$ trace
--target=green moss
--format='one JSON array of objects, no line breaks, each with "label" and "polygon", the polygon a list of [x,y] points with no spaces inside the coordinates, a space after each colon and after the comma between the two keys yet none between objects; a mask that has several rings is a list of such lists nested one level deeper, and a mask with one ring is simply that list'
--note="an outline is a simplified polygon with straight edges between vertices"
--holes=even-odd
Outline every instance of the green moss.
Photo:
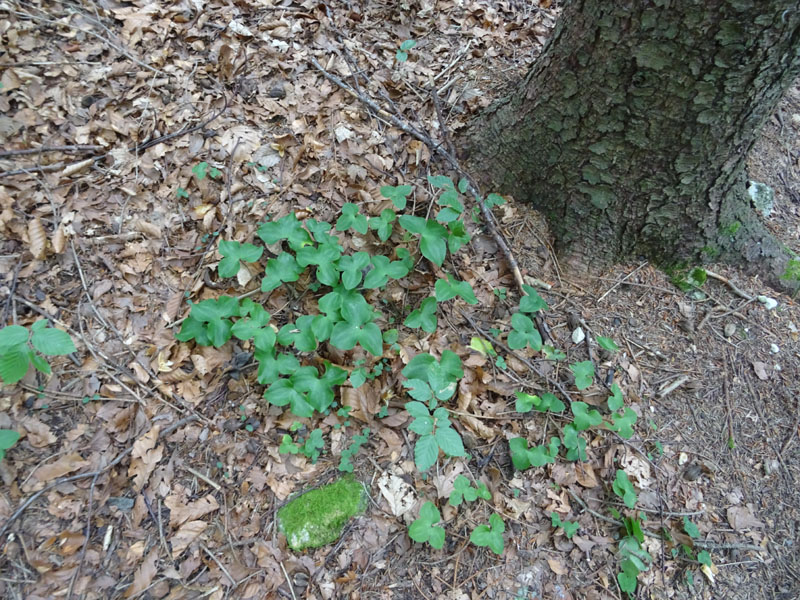
[{"label": "green moss", "polygon": [[362,485],[351,476],[347,476],[331,484],[312,490],[289,502],[278,511],[278,529],[286,536],[289,547],[296,551],[323,546],[337,540],[348,520],[366,509],[366,493]]}]

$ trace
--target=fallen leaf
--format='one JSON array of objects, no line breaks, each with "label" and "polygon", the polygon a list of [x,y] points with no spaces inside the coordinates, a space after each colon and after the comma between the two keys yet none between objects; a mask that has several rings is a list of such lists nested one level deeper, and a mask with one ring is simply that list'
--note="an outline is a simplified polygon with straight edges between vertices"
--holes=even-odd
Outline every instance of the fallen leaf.
[{"label": "fallen leaf", "polygon": [[132,584],[125,590],[124,598],[130,598],[138,595],[149,587],[157,571],[156,564],[160,547],[155,545],[135,574]]},{"label": "fallen leaf", "polygon": [[160,429],[160,426],[154,426],[133,444],[132,457],[128,471],[128,475],[134,477],[134,488],[137,492],[141,491],[150,475],[155,468],[156,464],[160,461],[163,455],[163,446],[156,446]]},{"label": "fallen leaf", "polygon": [[560,575],[565,575],[569,572],[564,562],[558,559],[554,558],[546,558],[547,562],[550,568],[555,574]]},{"label": "fallen leaf", "polygon": [[210,494],[193,502],[184,505],[184,498],[176,494],[165,497],[164,503],[170,510],[170,526],[174,527],[178,526],[191,519],[196,519],[204,515],[219,509],[219,505],[216,499]]},{"label": "fallen leaf", "polygon": [[79,470],[90,464],[77,453],[72,453],[63,456],[54,462],[47,464],[41,466],[34,471],[33,476],[40,482],[47,482],[62,476],[68,473]]},{"label": "fallen leaf", "polygon": [[736,506],[727,508],[727,517],[728,521],[734,529],[738,531],[763,528],[765,523],[756,518],[750,505],[746,506]]},{"label": "fallen leaf", "polygon": [[170,539],[170,543],[172,548],[172,556],[173,560],[177,559],[189,545],[193,541],[208,527],[206,521],[196,520],[184,523]]}]

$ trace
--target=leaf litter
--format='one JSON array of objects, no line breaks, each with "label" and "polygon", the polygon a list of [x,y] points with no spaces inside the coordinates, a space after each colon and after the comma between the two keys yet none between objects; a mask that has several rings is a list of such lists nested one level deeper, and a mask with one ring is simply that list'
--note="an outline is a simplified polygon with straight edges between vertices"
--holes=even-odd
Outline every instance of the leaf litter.
[{"label": "leaf litter", "polygon": [[[617,342],[622,350],[597,364],[619,383],[641,423],[656,425],[627,441],[599,430],[588,437],[588,463],[557,462],[537,470],[514,472],[508,452],[509,439],[547,440],[554,423],[514,412],[514,392],[542,393],[543,379],[530,374],[531,349],[509,354],[503,370],[474,338],[489,340],[489,328],[512,325],[511,303],[492,291],[515,287],[491,237],[475,228],[472,244],[458,255],[457,273],[476,291],[476,308],[458,301],[434,333],[406,329],[400,341],[400,357],[376,379],[340,395],[353,420],[372,429],[366,451],[354,456],[355,474],[370,487],[372,505],[335,547],[294,554],[275,530],[274,512],[293,494],[330,480],[348,436],[331,416],[320,421],[332,450],[314,464],[303,454],[281,454],[277,447],[298,418],[266,405],[239,346],[191,347],[174,339],[174,326],[188,313],[186,302],[251,292],[253,272],[240,268],[236,285],[217,280],[218,240],[252,243],[258,223],[290,214],[334,223],[346,203],[358,203],[372,217],[391,207],[379,188],[411,184],[410,206],[425,207],[435,199],[426,177],[443,174],[430,149],[369,110],[313,69],[310,59],[437,137],[456,132],[542,49],[559,11],[551,2],[406,0],[390,3],[266,0],[229,5],[212,0],[163,6],[138,0],[130,3],[8,2],[0,19],[3,49],[0,103],[0,221],[4,324],[46,318],[72,333],[80,352],[54,360],[50,379],[29,375],[0,399],[0,427],[18,430],[23,439],[1,464],[2,596],[114,598],[265,597],[473,597],[503,589],[543,597],[615,598],[616,525],[596,519],[619,467],[634,481],[649,518],[678,539],[687,539],[675,515],[689,511],[709,546],[760,563],[760,549],[787,539],[781,524],[799,508],[758,502],[754,487],[778,498],[798,473],[796,399],[766,383],[797,372],[797,334],[783,341],[774,333],[799,320],[793,304],[778,318],[748,304],[738,308],[745,327],[758,334],[739,339],[735,353],[709,328],[677,343],[675,326],[688,308],[703,310],[702,304],[655,290],[670,287],[661,272],[621,267],[605,279],[577,282],[561,278],[541,218],[523,205],[509,203],[494,210],[529,279],[549,281],[550,328],[572,361],[586,361],[586,339],[572,340],[566,312],[577,310],[588,325]],[[464,365],[453,414],[472,460],[450,459],[426,482],[414,465],[397,373],[416,353],[455,350]],[[406,529],[425,500],[448,497],[459,474],[486,483],[493,500],[459,512],[439,503],[456,540],[439,552],[410,542]],[[779,552],[775,566],[734,567],[694,586],[760,589],[757,575],[797,573],[797,556]],[[390,283],[384,298],[415,307],[446,277],[423,263],[401,285]],[[657,544],[650,553],[661,561],[640,577],[640,585],[695,597],[676,583],[687,565]],[[494,512],[506,518],[505,556],[464,545],[470,529]],[[280,287],[266,299],[265,309],[281,323],[305,308]],[[751,427],[744,397],[775,399],[757,407],[755,421],[774,426],[780,446]],[[571,540],[549,526],[553,512],[580,525]],[[539,374],[567,380],[574,376],[558,362],[543,362]],[[574,399],[596,407],[601,390],[584,385]],[[375,242],[368,235],[345,238],[346,250],[356,252]],[[654,393],[683,373],[689,381],[657,401]],[[759,336],[783,347],[780,372]],[[723,446],[729,420],[740,441],[733,454]],[[350,360],[333,348],[328,359],[343,366]],[[721,398],[718,377],[728,377],[731,390]],[[632,270],[634,274],[611,295],[608,289]],[[723,289],[716,294],[731,306],[738,300]],[[431,88],[441,100],[442,113],[429,100]]]}]

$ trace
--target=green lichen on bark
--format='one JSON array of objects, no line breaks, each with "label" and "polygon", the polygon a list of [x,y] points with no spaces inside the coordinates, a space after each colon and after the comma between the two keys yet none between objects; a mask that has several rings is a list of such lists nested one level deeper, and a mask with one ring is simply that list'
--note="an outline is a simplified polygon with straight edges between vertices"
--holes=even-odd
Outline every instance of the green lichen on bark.
[{"label": "green lichen on bark", "polygon": [[331,484],[309,491],[289,502],[279,510],[277,515],[279,531],[285,535],[290,548],[297,551],[319,547],[334,542],[339,538],[346,523],[353,517],[363,512],[366,507],[366,492],[362,484],[349,475]]}]

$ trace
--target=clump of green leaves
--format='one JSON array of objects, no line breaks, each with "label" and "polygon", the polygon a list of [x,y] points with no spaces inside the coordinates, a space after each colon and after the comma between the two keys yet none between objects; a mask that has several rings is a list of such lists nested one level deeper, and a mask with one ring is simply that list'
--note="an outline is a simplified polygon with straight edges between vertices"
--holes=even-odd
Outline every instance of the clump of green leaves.
[{"label": "clump of green leaves", "polygon": [[36,370],[48,375],[52,372],[46,359],[38,353],[45,356],[65,355],[76,351],[76,347],[67,333],[59,329],[46,326],[48,321],[41,319],[31,325],[30,331],[25,327],[18,325],[6,326],[0,330],[0,380],[7,384],[12,384],[21,380],[27,372],[30,365],[34,366]]},{"label": "clump of green leaves", "polygon": [[364,427],[361,434],[353,435],[350,446],[349,446],[342,451],[339,467],[339,470],[352,473],[353,471],[353,466],[351,460],[353,456],[355,456],[363,444],[367,442],[370,431],[369,427]]},{"label": "clump of green leaves", "polygon": [[420,471],[425,471],[434,465],[438,458],[440,450],[449,456],[465,456],[464,447],[460,435],[452,427],[447,409],[443,407],[438,407],[431,413],[426,405],[419,402],[407,402],[405,408],[414,419],[408,428],[418,435],[414,449],[415,464]]},{"label": "clump of green leaves", "polygon": [[558,437],[551,437],[550,444],[528,447],[528,441],[524,438],[514,438],[509,441],[509,448],[513,464],[516,469],[521,471],[533,467],[540,467],[550,463],[554,463],[555,458],[558,454],[561,443]]},{"label": "clump of green leaves", "polygon": [[305,441],[299,439],[297,443],[293,442],[290,435],[284,434],[279,448],[279,452],[285,454],[302,454],[309,458],[314,465],[319,457],[324,446],[323,435],[322,429],[313,429]]}]

